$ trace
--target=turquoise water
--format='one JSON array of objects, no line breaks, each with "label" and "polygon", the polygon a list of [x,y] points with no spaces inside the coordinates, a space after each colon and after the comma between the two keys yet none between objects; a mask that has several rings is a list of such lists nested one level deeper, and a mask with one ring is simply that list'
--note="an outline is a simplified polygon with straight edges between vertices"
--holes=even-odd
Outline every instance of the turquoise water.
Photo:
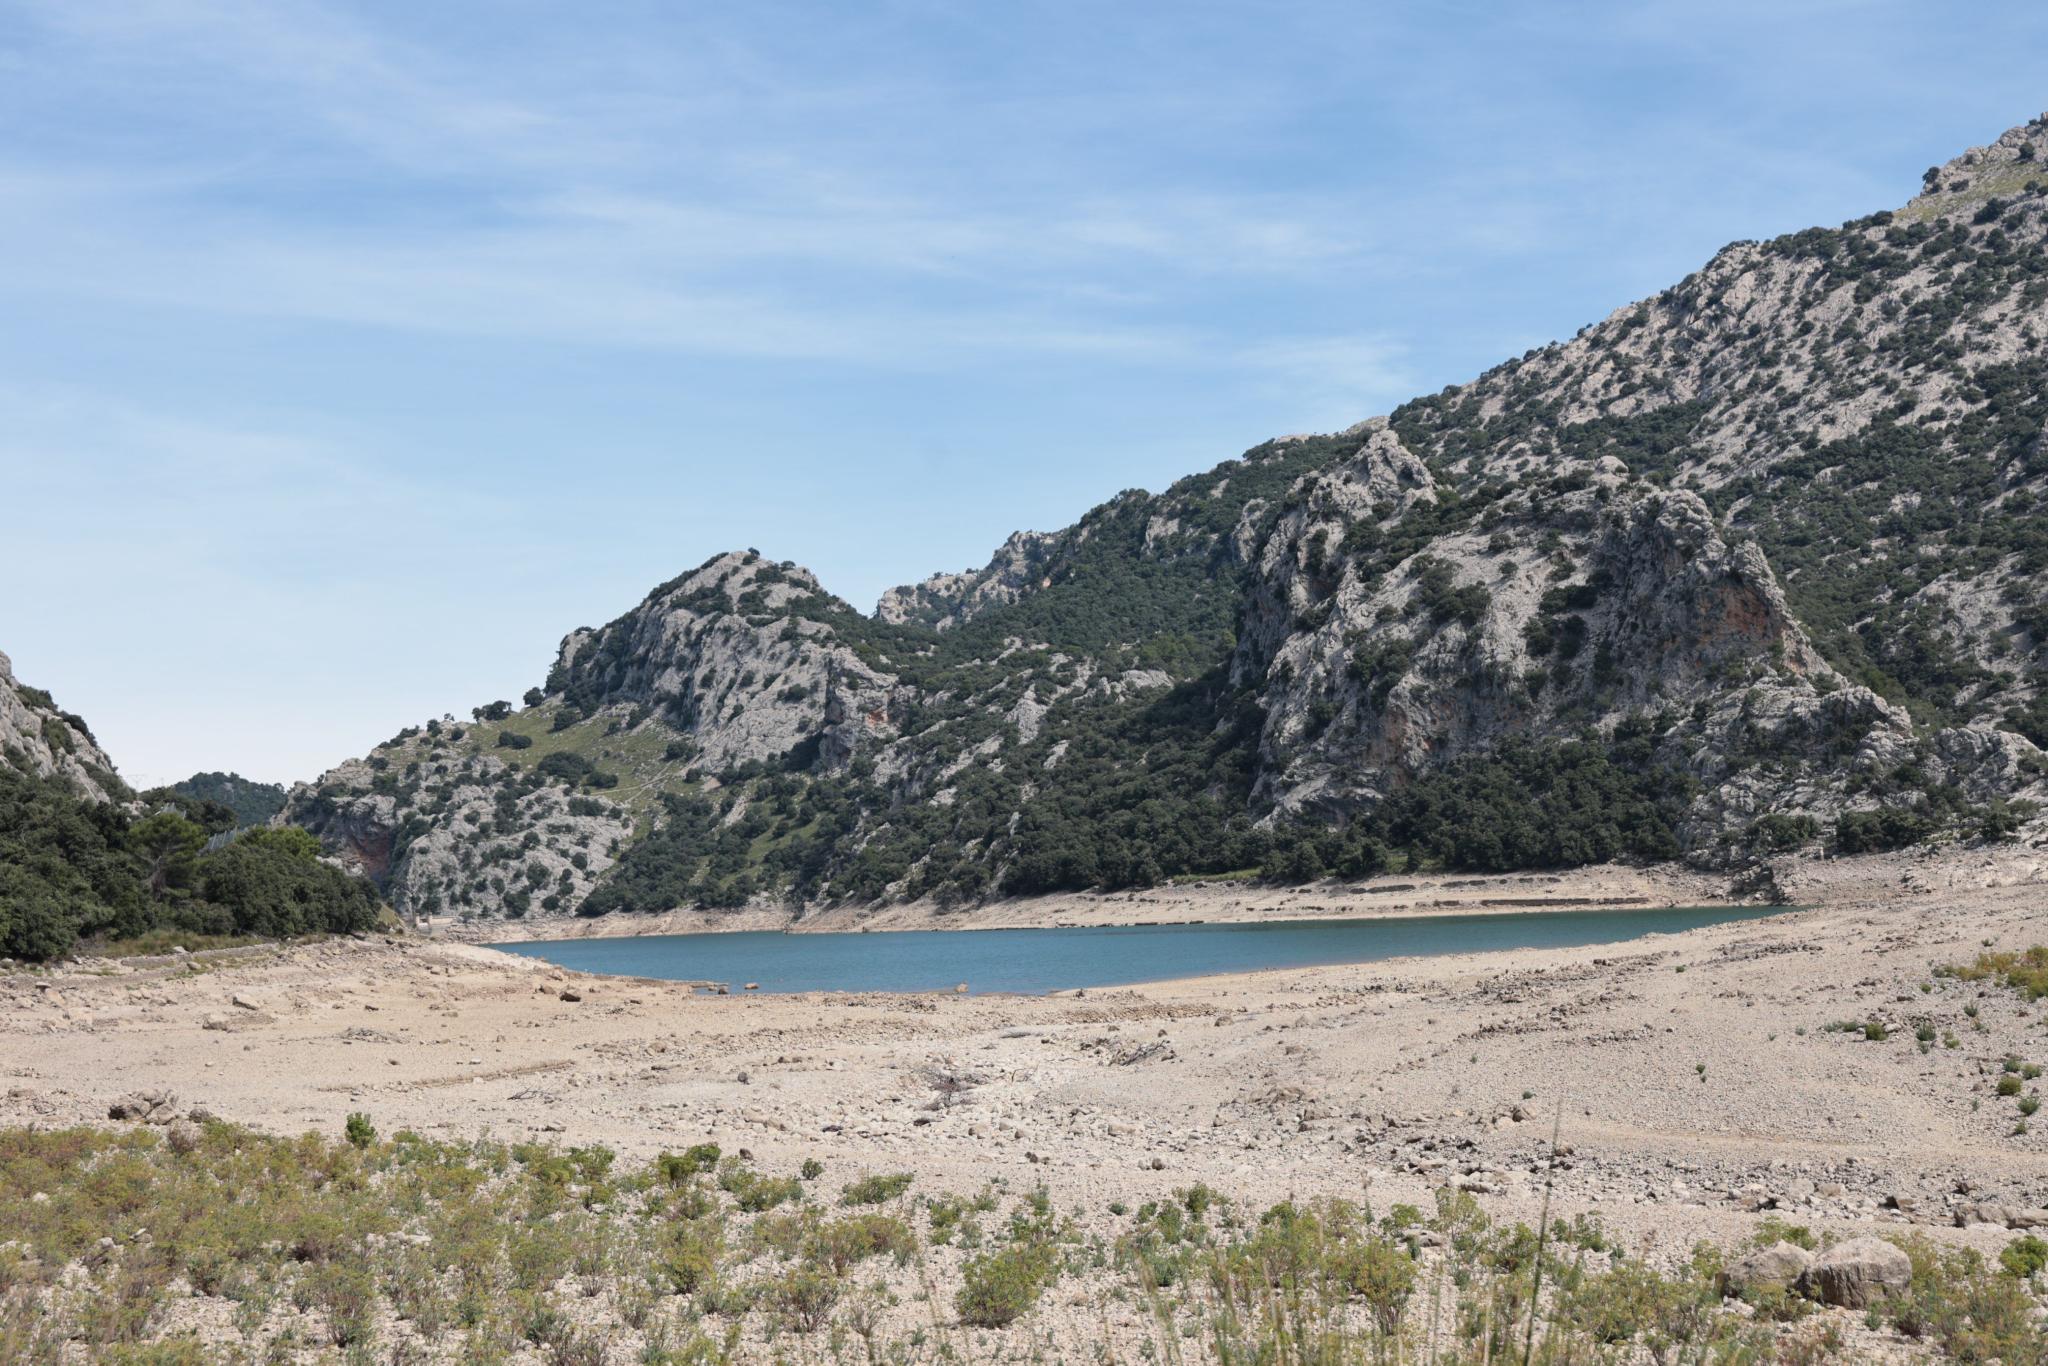
[{"label": "turquoise water", "polygon": [[963,982],[973,991],[1029,994],[1248,970],[1366,962],[1421,955],[1604,944],[1782,913],[1782,907],[1597,910],[1383,919],[1042,929],[844,933],[739,932],[500,944],[496,947],[581,971],[655,978],[758,984],[762,992],[948,990]]}]

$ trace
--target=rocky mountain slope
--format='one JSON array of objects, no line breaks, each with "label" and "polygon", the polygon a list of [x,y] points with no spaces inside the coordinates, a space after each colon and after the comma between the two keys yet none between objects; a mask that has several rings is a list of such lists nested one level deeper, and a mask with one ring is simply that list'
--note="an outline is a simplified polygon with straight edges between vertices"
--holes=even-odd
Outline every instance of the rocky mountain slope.
[{"label": "rocky mountain slope", "polygon": [[34,778],[62,778],[80,797],[97,802],[128,800],[132,795],[116,774],[113,760],[102,750],[83,719],[59,707],[47,691],[21,683],[15,678],[9,658],[0,652],[0,763]]},{"label": "rocky mountain slope", "polygon": [[1803,844],[1867,850],[1931,838],[2004,838],[2032,818],[2048,730],[2041,652],[2048,644],[2048,349],[2048,126],[2037,120],[1930,172],[1910,204],[1835,228],[1731,245],[1679,285],[1477,378],[1339,434],[1277,439],[1159,493],[1125,492],[1059,533],[1017,533],[981,568],[890,591],[871,616],[828,594],[807,571],[751,553],[718,555],[602,628],[575,630],[523,710],[501,703],[406,734],[296,792],[286,813],[385,883],[401,908],[511,914],[929,895],[942,900],[1256,870],[1286,879],[1407,867],[1498,868],[1676,856],[1725,868]]}]

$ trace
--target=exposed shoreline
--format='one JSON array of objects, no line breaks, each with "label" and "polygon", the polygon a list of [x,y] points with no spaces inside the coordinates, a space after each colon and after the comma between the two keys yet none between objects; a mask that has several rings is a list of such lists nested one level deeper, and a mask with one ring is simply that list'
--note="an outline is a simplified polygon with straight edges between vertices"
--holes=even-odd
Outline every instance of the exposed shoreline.
[{"label": "exposed shoreline", "polygon": [[[2048,1137],[2015,1126],[2017,1100],[1994,1091],[2005,1056],[2048,1062],[2038,1009],[1994,981],[1963,982],[1940,969],[2048,940],[2040,908],[2048,855],[2011,847],[1819,861],[1779,869],[1798,912],[1601,945],[1454,953],[1347,965],[1256,970],[1040,996],[862,992],[705,996],[675,982],[589,975],[475,945],[387,937],[229,950],[196,961],[93,962],[0,975],[0,1126],[105,1124],[112,1101],[146,1090],[271,1133],[334,1133],[358,1110],[387,1132],[605,1145],[631,1161],[708,1140],[779,1174],[816,1159],[837,1183],[865,1172],[912,1172],[922,1193],[1037,1189],[1106,1233],[1112,1204],[1135,1208],[1201,1181],[1252,1212],[1285,1198],[1337,1193],[1426,1206],[1446,1183],[1472,1193],[1494,1217],[1534,1222],[1542,1202],[1552,1117],[1561,1111],[1569,1158],[1556,1172],[1552,1217],[1594,1216],[1628,1247],[1681,1259],[1699,1238],[1730,1246],[1755,1235],[1767,1215],[1834,1237],[1909,1232],[1993,1254],[2016,1234],[1972,1215],[1982,1205],[2048,1212]],[[1316,906],[1331,916],[1365,898],[1276,889],[1244,919]],[[1078,1352],[1095,1326],[1053,1313],[1050,1330]],[[1501,896],[1498,887],[1436,888],[1407,896]],[[938,1073],[972,1077],[963,1096],[935,1094]],[[1095,898],[1104,919],[1147,901]]]},{"label": "exposed shoreline", "polygon": [[462,924],[448,919],[433,924],[429,932],[456,942],[483,944],[746,931],[824,933],[1300,922],[1464,915],[1510,915],[1565,911],[1718,908],[1754,904],[1733,896],[1727,879],[1668,864],[1644,868],[1604,865],[1556,872],[1490,875],[1440,874],[1281,886],[1243,882],[1200,882],[1114,892],[1081,892],[999,900],[947,910],[925,901],[882,906],[841,904],[800,915],[792,908],[759,906],[727,911],[679,910],[648,915],[568,916]]}]

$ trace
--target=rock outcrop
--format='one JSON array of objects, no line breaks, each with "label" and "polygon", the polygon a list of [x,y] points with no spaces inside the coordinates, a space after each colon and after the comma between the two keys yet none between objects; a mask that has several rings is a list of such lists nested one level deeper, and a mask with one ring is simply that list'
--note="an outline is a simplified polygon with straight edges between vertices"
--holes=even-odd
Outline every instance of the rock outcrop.
[{"label": "rock outcrop", "polygon": [[574,632],[564,640],[546,690],[588,713],[619,706],[647,709],[695,742],[694,767],[712,772],[779,759],[807,745],[829,766],[846,762],[870,736],[887,733],[894,678],[871,667],[839,641],[828,616],[852,610],[828,596],[808,571],[746,553],[721,555],[651,594],[637,609],[599,630]]},{"label": "rock outcrop", "polygon": [[1726,1293],[1733,1295],[1753,1295],[1765,1291],[1790,1292],[1808,1272],[1813,1260],[1811,1254],[1794,1244],[1782,1240],[1749,1252],[1729,1263],[1723,1274],[1723,1285]]},{"label": "rock outcrop", "polygon": [[1799,1289],[1826,1304],[1851,1309],[1863,1309],[1879,1298],[1902,1293],[1909,1287],[1912,1277],[1912,1262],[1904,1251],[1892,1243],[1873,1237],[1858,1237],[1822,1252],[1799,1278]]},{"label": "rock outcrop", "polygon": [[9,657],[0,653],[0,762],[33,776],[62,778],[84,798],[95,801],[128,800],[131,795],[118,777],[112,760],[100,747],[83,719],[59,708],[48,692],[22,684],[14,676]]}]

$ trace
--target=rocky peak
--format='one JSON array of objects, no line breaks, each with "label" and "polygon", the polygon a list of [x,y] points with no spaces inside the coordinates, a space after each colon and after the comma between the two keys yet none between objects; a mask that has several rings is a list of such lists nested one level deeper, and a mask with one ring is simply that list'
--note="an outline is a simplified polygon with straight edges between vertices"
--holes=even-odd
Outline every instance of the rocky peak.
[{"label": "rocky peak", "polygon": [[1970,148],[1939,167],[1930,168],[1924,177],[1920,193],[1907,205],[1907,213],[1929,217],[1975,209],[1994,197],[2010,197],[2026,193],[2029,182],[2048,183],[2048,113],[2008,131],[1988,146]]},{"label": "rocky peak", "polygon": [[127,801],[132,795],[116,774],[113,760],[101,749],[82,717],[60,709],[48,692],[21,683],[15,678],[9,658],[0,652],[0,762],[36,777],[61,777],[82,796],[95,801]]},{"label": "rocky peak", "polygon": [[636,714],[635,726],[654,718],[695,742],[692,768],[713,773],[748,763],[777,760],[807,746],[830,763],[848,760],[867,736],[886,727],[892,677],[872,667],[841,642],[830,620],[853,609],[825,593],[811,571],[746,552],[721,555],[654,591],[640,606],[604,627],[566,636],[545,690],[550,700],[585,714],[621,707]]},{"label": "rocky peak", "polygon": [[917,584],[893,588],[884,592],[876,608],[877,618],[890,624],[920,623],[942,631],[1014,602],[1027,593],[1047,586],[1047,562],[1058,537],[1042,533],[1018,530],[1010,535],[983,569],[936,574]]}]

